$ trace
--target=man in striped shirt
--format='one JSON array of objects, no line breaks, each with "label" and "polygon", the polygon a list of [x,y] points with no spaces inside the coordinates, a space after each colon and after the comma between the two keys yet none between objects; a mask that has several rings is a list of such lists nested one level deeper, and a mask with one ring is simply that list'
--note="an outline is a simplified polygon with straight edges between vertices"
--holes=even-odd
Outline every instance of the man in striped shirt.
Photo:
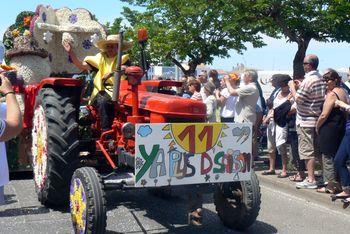
[{"label": "man in striped shirt", "polygon": [[297,110],[296,123],[299,143],[298,148],[300,159],[305,160],[309,177],[302,182],[296,184],[296,188],[304,188],[313,189],[317,188],[314,172],[315,164],[315,157],[317,157],[317,148],[315,144],[315,128],[318,117],[321,113],[321,109],[324,101],[326,88],[325,82],[317,69],[319,61],[317,56],[312,54],[305,57],[303,63],[304,70],[306,74],[304,79],[301,83],[297,92],[293,81],[289,82],[289,85],[297,106]]}]

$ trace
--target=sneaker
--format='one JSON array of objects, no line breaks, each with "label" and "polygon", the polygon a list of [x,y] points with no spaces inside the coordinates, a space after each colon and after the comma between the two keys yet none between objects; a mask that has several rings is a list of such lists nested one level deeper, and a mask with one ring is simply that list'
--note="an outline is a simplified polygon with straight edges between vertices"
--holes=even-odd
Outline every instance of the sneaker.
[{"label": "sneaker", "polygon": [[316,189],[317,187],[316,181],[311,183],[311,182],[308,181],[308,179],[305,179],[304,181],[297,183],[296,184],[296,188],[300,189],[304,188],[302,189]]}]

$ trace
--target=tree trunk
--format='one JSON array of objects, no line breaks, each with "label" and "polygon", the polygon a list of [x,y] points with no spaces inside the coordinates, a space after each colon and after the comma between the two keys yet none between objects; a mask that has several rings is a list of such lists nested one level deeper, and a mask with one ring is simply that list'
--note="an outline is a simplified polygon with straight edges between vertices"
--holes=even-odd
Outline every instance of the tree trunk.
[{"label": "tree trunk", "polygon": [[306,51],[308,47],[309,43],[311,39],[302,39],[297,42],[298,44],[298,49],[295,55],[293,62],[293,78],[303,78],[305,73],[304,70],[303,65],[303,61],[306,54]]},{"label": "tree trunk", "polygon": [[178,67],[179,67],[186,77],[187,76],[193,76],[197,75],[195,73],[197,65],[199,65],[198,62],[191,60],[188,62],[189,68],[187,71],[184,67],[183,67],[181,63],[174,58],[171,58],[172,62]]},{"label": "tree trunk", "polygon": [[198,62],[191,60],[190,60],[188,64],[189,65],[188,74],[191,76],[195,76],[196,74],[195,75],[197,65],[199,65]]}]

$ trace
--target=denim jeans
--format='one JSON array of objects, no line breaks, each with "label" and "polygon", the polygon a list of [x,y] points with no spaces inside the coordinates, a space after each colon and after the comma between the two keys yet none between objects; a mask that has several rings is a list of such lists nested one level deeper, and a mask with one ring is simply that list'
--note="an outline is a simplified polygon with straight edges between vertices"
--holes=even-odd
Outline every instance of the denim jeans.
[{"label": "denim jeans", "polygon": [[350,192],[350,174],[348,169],[346,165],[346,161],[350,159],[350,130],[346,130],[346,132],[339,147],[334,160],[335,167],[340,176],[341,184],[344,190],[349,190]]}]

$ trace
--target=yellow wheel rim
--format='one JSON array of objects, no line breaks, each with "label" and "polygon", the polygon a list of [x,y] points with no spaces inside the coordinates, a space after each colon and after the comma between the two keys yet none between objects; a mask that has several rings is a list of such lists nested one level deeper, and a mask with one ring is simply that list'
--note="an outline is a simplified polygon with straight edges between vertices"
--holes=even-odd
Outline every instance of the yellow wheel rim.
[{"label": "yellow wheel rim", "polygon": [[86,209],[87,205],[86,204],[86,195],[81,180],[78,178],[74,178],[71,185],[70,190],[70,204],[71,216],[75,233],[81,233],[81,234],[85,233],[86,225]]}]

